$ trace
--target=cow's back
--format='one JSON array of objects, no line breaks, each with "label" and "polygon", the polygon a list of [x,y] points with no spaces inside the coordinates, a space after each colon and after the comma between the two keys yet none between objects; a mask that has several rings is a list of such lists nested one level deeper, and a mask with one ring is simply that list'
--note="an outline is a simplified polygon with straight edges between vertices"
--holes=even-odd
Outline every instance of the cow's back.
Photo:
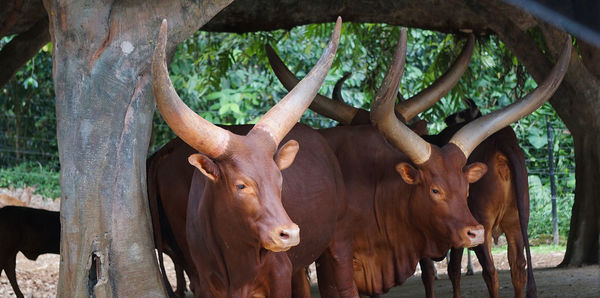
[{"label": "cow's back", "polygon": [[60,235],[60,223],[59,212],[24,207],[8,206],[0,209],[0,237],[2,237],[2,250],[8,250],[21,251],[28,259],[36,259],[38,255],[45,253],[59,253]]}]

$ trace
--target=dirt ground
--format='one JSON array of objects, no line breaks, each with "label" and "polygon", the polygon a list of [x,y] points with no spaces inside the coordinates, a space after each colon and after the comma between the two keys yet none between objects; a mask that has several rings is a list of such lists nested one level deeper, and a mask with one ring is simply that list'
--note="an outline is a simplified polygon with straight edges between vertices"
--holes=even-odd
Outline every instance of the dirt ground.
[{"label": "dirt ground", "polygon": [[[600,297],[600,269],[597,265],[578,268],[562,269],[552,268],[562,261],[563,251],[533,254],[536,281],[540,297]],[[20,252],[17,259],[17,277],[21,290],[26,297],[56,297],[59,262],[60,256],[48,254],[40,256],[37,261],[27,260]],[[461,286],[463,297],[487,297],[487,290],[480,273],[481,268],[474,257],[475,275],[471,276],[463,276]],[[494,256],[495,261],[499,269],[500,289],[500,297],[513,297],[513,291],[505,252]],[[395,288],[383,297],[424,297],[424,291],[419,276],[411,277],[404,285]],[[435,282],[435,289],[437,297],[452,297],[452,288],[446,274],[445,261],[436,263],[440,279]],[[0,277],[0,297],[14,297],[14,293],[4,273]],[[173,284],[175,280],[172,262],[166,257],[166,266]],[[314,297],[318,297],[318,291],[314,289]],[[466,255],[464,259],[466,267]]]},{"label": "dirt ground", "polygon": [[[600,266],[590,266],[578,268],[561,269],[553,268],[562,261],[564,252],[553,251],[544,253],[536,253],[532,256],[539,297],[600,297]],[[25,297],[55,297],[57,292],[58,275],[60,256],[49,254],[40,256],[36,261],[27,260],[20,252],[17,258],[16,273],[19,286]],[[481,267],[472,253],[475,272],[473,276],[463,276],[461,282],[461,291],[464,297],[487,297],[487,289],[481,277]],[[506,252],[494,254],[495,265],[499,271],[500,291],[500,297],[513,297],[513,292]],[[424,297],[424,291],[419,275],[420,271],[418,267],[416,275],[407,280],[404,285],[395,288],[383,297]],[[446,261],[435,263],[440,278],[435,282],[435,289],[437,297],[452,297],[452,291],[451,284],[446,274]],[[35,194],[31,200],[32,207],[43,208],[54,210],[59,210],[59,202],[46,200]],[[0,297],[16,297],[4,272],[0,276]],[[172,263],[169,258],[165,256],[165,265],[172,283],[175,284],[175,276]],[[463,273],[466,272],[466,251],[463,257]],[[318,290],[313,287],[313,296],[318,297]],[[1,188],[0,192],[8,192]]]}]

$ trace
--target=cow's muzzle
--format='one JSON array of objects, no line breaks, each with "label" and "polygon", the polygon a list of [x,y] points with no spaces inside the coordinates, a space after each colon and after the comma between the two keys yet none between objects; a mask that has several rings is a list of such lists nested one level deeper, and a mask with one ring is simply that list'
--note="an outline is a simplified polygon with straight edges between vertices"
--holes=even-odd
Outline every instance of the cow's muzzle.
[{"label": "cow's muzzle", "polygon": [[478,225],[476,226],[466,227],[461,233],[465,241],[463,246],[469,248],[474,247],[478,245],[483,244],[485,231],[482,225]]},{"label": "cow's muzzle", "polygon": [[287,251],[292,247],[298,245],[300,241],[299,228],[296,224],[292,224],[294,225],[281,226],[271,230],[269,234],[268,238],[263,245],[265,249],[276,252]]}]

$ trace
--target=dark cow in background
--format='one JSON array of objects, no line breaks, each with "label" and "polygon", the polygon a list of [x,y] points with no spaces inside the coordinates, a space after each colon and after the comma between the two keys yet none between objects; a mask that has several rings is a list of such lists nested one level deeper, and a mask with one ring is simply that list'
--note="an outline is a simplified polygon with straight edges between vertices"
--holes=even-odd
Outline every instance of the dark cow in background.
[{"label": "dark cow in background", "polygon": [[473,100],[469,98],[464,98],[463,101],[467,106],[467,108],[458,112],[452,114],[445,118],[444,123],[449,127],[456,125],[463,124],[467,123],[473,120],[482,116],[481,112]]},{"label": "dark cow in background", "polygon": [[19,250],[26,257],[31,260],[36,260],[39,255],[47,253],[59,254],[60,232],[60,223],[59,212],[24,207],[10,206],[0,208],[0,273],[4,270],[17,297],[24,297],[18,286],[15,273],[16,257]]},{"label": "dark cow in background", "polygon": [[[482,274],[487,285],[490,297],[498,297],[498,278],[491,253],[491,244],[492,238],[496,241],[503,232],[506,236],[508,247],[508,259],[511,270],[512,280],[516,297],[523,297],[523,290],[527,281],[528,296],[534,296],[536,291],[531,262],[527,232],[529,216],[529,199],[527,173],[524,154],[518,144],[515,132],[511,127],[507,126],[489,137],[476,148],[469,158],[469,162],[484,162],[488,167],[488,172],[482,179],[471,185],[468,200],[468,206],[475,219],[485,227],[485,243],[473,248],[483,269]],[[453,134],[466,124],[480,117],[481,113],[473,101],[468,98],[467,102],[468,108],[450,116],[445,120],[449,126],[439,134],[425,139],[440,146],[447,143]],[[448,273],[454,289],[454,297],[460,297],[460,287],[462,248],[452,248],[448,268]],[[424,259],[421,264],[427,297],[433,297],[433,263]],[[525,272],[526,260],[522,249],[526,248],[527,258],[527,276]]]},{"label": "dark cow in background", "polygon": [[[487,171],[487,165],[478,162],[467,164],[467,159],[476,147],[490,135],[533,111],[547,100],[560,84],[567,68],[571,47],[569,39],[559,60],[544,83],[525,99],[472,122],[459,129],[442,147],[427,142],[406,127],[393,110],[402,67],[397,66],[401,58],[396,57],[378,92],[371,111],[371,121],[384,135],[385,139],[370,126],[346,126],[327,129],[322,131],[337,155],[346,183],[350,214],[353,221],[354,249],[354,277],[360,292],[367,295],[378,295],[386,292],[412,275],[419,260],[424,257],[440,257],[451,247],[469,247],[484,243],[484,228],[477,223],[470,213],[466,201],[470,183],[476,182]],[[319,278],[319,287],[322,282],[330,284],[330,280]],[[328,110],[331,115],[336,110]]]},{"label": "dark cow in background", "polygon": [[[293,285],[295,296],[309,296],[309,290],[304,268],[318,258],[334,265],[336,294],[343,297],[358,296],[352,277],[352,255],[351,238],[344,234],[346,204],[341,173],[335,156],[322,136],[310,128],[296,123],[317,92],[332,62],[341,30],[341,20],[338,19],[330,43],[317,64],[305,79],[253,126],[235,126],[225,129],[212,125],[187,108],[175,93],[168,76],[165,60],[166,24],[162,26],[153,61],[153,88],[159,109],[168,124],[187,145],[179,140],[172,141],[150,159],[149,176],[150,200],[160,201],[173,232],[174,242],[183,253],[182,259],[193,267],[191,276],[196,276],[192,286],[196,296],[259,296],[290,297]],[[188,162],[196,168],[192,171],[183,166]]]}]

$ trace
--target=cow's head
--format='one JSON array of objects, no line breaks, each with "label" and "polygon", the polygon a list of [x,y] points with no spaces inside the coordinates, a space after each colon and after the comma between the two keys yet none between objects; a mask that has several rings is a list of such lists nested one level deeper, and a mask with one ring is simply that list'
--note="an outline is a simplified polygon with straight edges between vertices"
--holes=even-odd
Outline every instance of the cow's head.
[{"label": "cow's head", "polygon": [[570,56],[571,43],[570,38],[560,58],[545,82],[526,98],[500,110],[471,122],[458,131],[447,144],[441,147],[428,143],[406,126],[394,113],[394,103],[403,69],[406,45],[406,36],[404,35],[399,44],[390,68],[382,84],[387,87],[379,90],[372,105],[371,112],[371,121],[383,134],[392,145],[399,149],[409,158],[411,162],[401,162],[395,166],[401,180],[413,186],[413,196],[410,200],[411,208],[417,216],[412,219],[420,230],[442,244],[445,238],[450,246],[459,247],[470,247],[483,243],[484,230],[472,216],[467,205],[469,184],[479,180],[487,170],[486,165],[481,163],[466,164],[469,155],[477,145],[490,135],[509,124],[532,112],[545,102],[554,92],[562,80],[567,68]]},{"label": "cow's head", "polygon": [[299,243],[299,228],[288,216],[283,207],[281,199],[282,185],[282,171],[291,165],[299,149],[299,144],[294,140],[290,140],[278,149],[279,143],[299,119],[319,89],[332,63],[338,43],[341,27],[341,19],[338,19],[330,41],[321,58],[307,76],[277,104],[262,117],[246,136],[237,135],[212,124],[188,108],[181,100],[174,89],[168,75],[165,56],[167,24],[164,20],[162,25],[153,58],[152,71],[152,83],[157,105],[164,119],[177,135],[189,145],[200,152],[188,157],[189,162],[207,178],[202,198],[203,206],[209,206],[213,215],[226,220],[234,227],[224,227],[225,230],[232,231],[241,236],[240,241],[258,242],[263,248],[273,251],[285,251]]}]

